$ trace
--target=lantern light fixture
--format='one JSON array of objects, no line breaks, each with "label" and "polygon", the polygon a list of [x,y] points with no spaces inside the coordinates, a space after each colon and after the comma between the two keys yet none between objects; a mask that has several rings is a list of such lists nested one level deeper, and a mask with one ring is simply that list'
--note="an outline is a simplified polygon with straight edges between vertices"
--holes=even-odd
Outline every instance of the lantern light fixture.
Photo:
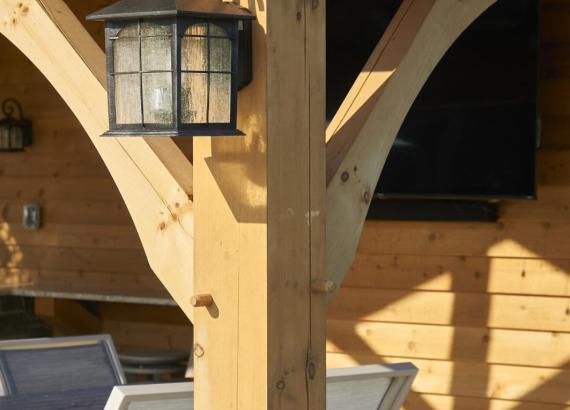
[{"label": "lantern light fixture", "polygon": [[[4,118],[0,120],[0,152],[16,152],[23,151],[25,147],[31,145],[32,141],[32,126],[31,121],[24,119],[22,108],[19,102],[12,98],[4,100],[1,107]],[[13,114],[17,109],[17,117]]]},{"label": "lantern light fixture", "polygon": [[244,135],[237,128],[237,99],[238,89],[248,84],[252,80],[251,48],[251,21],[256,18],[249,11],[234,4],[215,0],[122,0],[88,16],[87,20],[104,20],[105,27],[108,84],[109,130],[104,136],[211,136]]}]

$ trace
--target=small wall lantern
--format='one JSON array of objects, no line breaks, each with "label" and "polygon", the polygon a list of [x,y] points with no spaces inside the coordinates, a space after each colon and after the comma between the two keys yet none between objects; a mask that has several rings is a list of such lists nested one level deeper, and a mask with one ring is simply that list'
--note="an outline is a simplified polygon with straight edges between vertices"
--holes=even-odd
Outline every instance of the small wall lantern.
[{"label": "small wall lantern", "polygon": [[[88,16],[88,20],[105,20],[110,130],[103,135],[121,136],[136,135],[171,136],[192,136],[243,135],[236,127],[238,85],[244,85],[252,79],[243,77],[251,74],[251,64],[244,63],[244,58],[251,60],[251,48],[246,42],[252,38],[243,35],[243,30],[251,30],[251,20],[256,18],[246,10],[236,5],[218,0],[122,0]],[[238,77],[238,67],[246,67],[241,78]],[[239,56],[240,51],[248,52],[249,56]],[[240,39],[247,41],[239,48]]]},{"label": "small wall lantern", "polygon": [[[23,151],[25,147],[32,143],[32,128],[31,121],[23,119],[23,112],[20,104],[15,100],[10,98],[3,101],[2,106],[2,111],[4,115],[4,118],[0,120],[0,152],[12,152]],[[14,111],[18,110],[18,118],[14,118]]]}]

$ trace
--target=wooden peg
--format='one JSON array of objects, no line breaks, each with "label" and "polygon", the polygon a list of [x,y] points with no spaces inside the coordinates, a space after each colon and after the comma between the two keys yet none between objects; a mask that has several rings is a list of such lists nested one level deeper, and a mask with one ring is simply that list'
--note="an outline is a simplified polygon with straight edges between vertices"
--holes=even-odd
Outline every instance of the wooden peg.
[{"label": "wooden peg", "polygon": [[328,294],[333,293],[337,288],[337,284],[330,280],[317,280],[312,283],[311,287],[314,293],[321,293]]},{"label": "wooden peg", "polygon": [[200,295],[196,295],[192,296],[191,301],[191,305],[194,307],[208,307],[212,305],[213,303],[213,298],[211,295],[207,294],[198,294]]}]

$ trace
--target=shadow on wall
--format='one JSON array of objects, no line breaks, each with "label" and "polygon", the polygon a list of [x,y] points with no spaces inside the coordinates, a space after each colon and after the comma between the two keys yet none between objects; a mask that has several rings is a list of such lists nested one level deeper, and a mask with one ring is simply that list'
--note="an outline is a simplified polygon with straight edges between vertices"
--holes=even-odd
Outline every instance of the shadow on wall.
[{"label": "shadow on wall", "polygon": [[[416,249],[416,255],[372,254],[373,248],[381,252],[399,247],[373,244],[401,240],[405,235],[393,234],[396,229],[402,230],[402,223],[372,223],[366,228],[377,233],[375,237],[365,234],[356,265],[329,314],[328,352],[339,353],[329,356],[332,365],[350,362],[363,363],[412,360],[421,370],[415,390],[423,395],[412,395],[406,409],[496,409],[489,399],[476,399],[484,397],[514,401],[504,408],[513,409],[535,409],[528,402],[545,403],[543,409],[566,409],[570,396],[569,384],[570,352],[568,348],[570,315],[570,260],[559,259],[570,255],[569,242],[549,254],[543,255],[543,247],[565,238],[566,234],[555,233],[549,237],[547,228],[541,238],[529,241],[528,237],[511,236],[507,225],[504,238],[490,238],[481,255],[496,256],[450,256],[459,248],[474,249],[470,237],[476,241],[477,231],[491,232],[503,224],[439,224],[433,229],[429,223],[406,225],[403,230],[416,234],[416,238],[406,238]],[[457,238],[445,238],[445,232],[460,230],[465,237],[463,244],[438,249],[438,242],[447,243]],[[500,258],[498,249],[514,249],[514,258]],[[419,249],[424,241],[432,243],[432,255]]]},{"label": "shadow on wall", "polygon": [[541,5],[541,114],[543,118],[543,149],[540,153],[538,176],[538,202],[505,202],[501,204],[502,215],[499,223],[480,223],[367,222],[355,264],[329,313],[327,353],[330,366],[340,366],[361,363],[413,361],[421,370],[405,408],[409,410],[566,410],[570,407],[570,177],[568,170],[570,162],[570,106],[564,96],[570,79],[564,57],[570,46],[570,33],[564,17],[569,11],[568,4]]}]

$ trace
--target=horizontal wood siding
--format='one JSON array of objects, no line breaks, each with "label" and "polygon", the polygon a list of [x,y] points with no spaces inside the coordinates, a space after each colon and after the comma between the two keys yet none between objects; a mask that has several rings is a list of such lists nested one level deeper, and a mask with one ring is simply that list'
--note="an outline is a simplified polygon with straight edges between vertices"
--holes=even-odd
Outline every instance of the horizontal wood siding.
[{"label": "horizontal wood siding", "polygon": [[[34,142],[24,153],[0,153],[0,283],[6,286],[16,286],[28,283],[44,289],[84,293],[88,292],[144,296],[166,296],[166,291],[150,269],[135,228],[119,193],[104,164],[76,118],[50,84],[28,59],[0,35],[0,102],[9,97],[16,98],[22,105],[25,116],[33,122]],[[37,305],[38,313],[54,326],[55,334],[68,335],[98,332],[110,333],[118,347],[135,346],[189,350],[192,344],[192,327],[179,308],[112,304],[90,304],[90,311],[81,308],[81,304],[64,300],[48,303],[38,298]],[[85,15],[109,4],[115,0],[65,0],[99,43],[103,44],[103,24],[85,21]],[[43,223],[41,230],[31,231],[22,227],[22,206],[29,203],[41,204]],[[191,139],[179,143],[186,152],[191,152]],[[59,309],[52,309],[56,302]]]},{"label": "horizontal wood siding", "polygon": [[331,309],[328,322],[328,365],[333,367],[364,363],[413,361],[421,370],[405,408],[409,410],[565,410],[570,409],[570,18],[570,1],[549,0],[541,2],[541,40],[542,44],[540,98],[543,131],[542,146],[538,154],[538,201],[502,201],[499,206],[500,217],[498,223],[367,222],[352,270]]},{"label": "horizontal wood siding", "polygon": [[[0,271],[0,278],[6,278],[9,285],[27,281],[44,286],[71,290],[96,288],[100,291],[120,292],[134,295],[154,293],[164,295],[164,290],[150,269],[128,212],[105,166],[78,121],[57,93],[43,76],[22,53],[3,37],[0,40],[0,101],[11,96],[21,102],[25,116],[33,122],[34,142],[24,153],[4,153],[0,155]],[[102,46],[103,42],[103,24],[84,21],[87,14],[111,3],[111,0],[66,0],[69,5]],[[22,228],[22,206],[28,202],[41,205],[43,222],[41,229],[35,232]]]},{"label": "horizontal wood siding", "polygon": [[[421,370],[405,408],[409,410],[570,410],[570,168],[570,0],[542,0],[541,41],[543,46],[540,90],[543,134],[538,173],[538,201],[505,201],[500,204],[500,220],[496,223],[367,222],[352,271],[330,310],[328,325],[328,365],[334,367],[365,363],[413,361]],[[134,227],[109,174],[72,113],[42,75],[7,40],[0,38],[0,98],[13,97],[20,99],[27,117],[33,120],[35,143],[23,154],[0,154],[0,278],[8,285],[31,282],[73,291],[88,288],[146,294],[164,290],[149,268]],[[191,328],[178,309],[101,303],[93,312],[97,329],[111,333],[118,346],[142,346],[185,349],[191,346]],[[32,202],[41,204],[45,223],[40,231],[28,231],[21,227],[21,205]],[[66,0],[80,18],[112,0]],[[101,24],[86,23],[88,27],[101,42]],[[188,153],[189,142],[179,142]],[[70,325],[66,332],[81,332]]]}]

